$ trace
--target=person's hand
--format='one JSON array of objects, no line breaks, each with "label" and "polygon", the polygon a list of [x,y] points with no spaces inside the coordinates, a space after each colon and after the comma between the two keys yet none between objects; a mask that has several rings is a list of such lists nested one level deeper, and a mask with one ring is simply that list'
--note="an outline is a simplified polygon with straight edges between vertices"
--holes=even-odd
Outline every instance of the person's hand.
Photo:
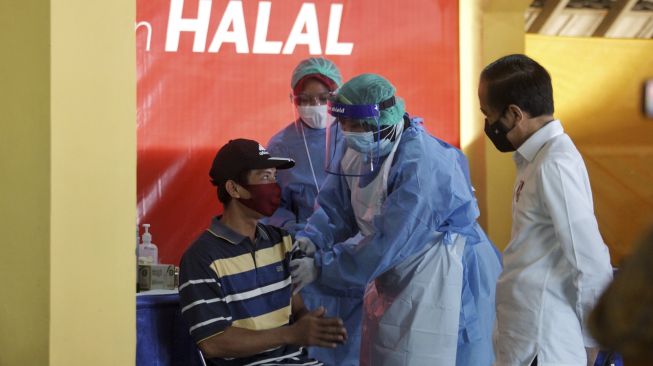
[{"label": "person's hand", "polygon": [[585,348],[587,356],[587,366],[594,366],[595,363],[600,349],[597,347],[594,347],[590,348]]},{"label": "person's hand", "polygon": [[296,322],[290,326],[290,336],[289,340],[291,344],[303,346],[315,346],[329,348],[334,348],[339,344],[344,343],[347,338],[347,333],[340,318],[325,318],[326,311],[324,307],[319,308],[303,316]]},{"label": "person's hand", "polygon": [[293,288],[293,295],[297,294],[302,288],[316,280],[318,275],[318,269],[315,265],[315,261],[314,258],[308,257],[301,257],[303,258],[291,259],[290,264]]},{"label": "person's hand", "polygon": [[293,244],[293,248],[297,248],[306,254],[306,256],[313,257],[317,249],[315,245],[309,238],[305,237],[299,237]]}]

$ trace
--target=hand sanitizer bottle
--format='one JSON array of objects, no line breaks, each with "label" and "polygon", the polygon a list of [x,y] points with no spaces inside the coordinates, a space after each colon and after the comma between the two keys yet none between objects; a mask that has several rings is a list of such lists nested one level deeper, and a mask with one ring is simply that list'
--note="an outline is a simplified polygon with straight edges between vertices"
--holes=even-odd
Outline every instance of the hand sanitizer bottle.
[{"label": "hand sanitizer bottle", "polygon": [[139,255],[138,259],[140,264],[158,264],[158,249],[155,244],[152,243],[152,236],[149,231],[150,224],[142,224],[145,231],[142,237],[142,242],[139,246]]}]

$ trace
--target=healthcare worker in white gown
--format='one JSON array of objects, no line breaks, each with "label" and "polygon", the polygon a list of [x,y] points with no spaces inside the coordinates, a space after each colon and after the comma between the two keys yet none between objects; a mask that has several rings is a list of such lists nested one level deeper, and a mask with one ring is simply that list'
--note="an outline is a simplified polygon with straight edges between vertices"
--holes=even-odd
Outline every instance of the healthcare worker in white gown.
[{"label": "healthcare worker in white gown", "polygon": [[365,294],[361,351],[361,365],[490,365],[493,361],[491,335],[494,322],[494,290],[500,267],[499,255],[476,221],[479,212],[470,182],[466,159],[459,150],[427,134],[419,123],[405,115],[403,100],[395,96],[395,88],[381,76],[363,73],[344,84],[329,105],[329,112],[336,117],[337,128],[327,129],[327,177],[318,195],[318,207],[303,230],[297,233],[297,246],[307,255],[290,261],[296,291],[314,281],[339,289],[369,285]]}]

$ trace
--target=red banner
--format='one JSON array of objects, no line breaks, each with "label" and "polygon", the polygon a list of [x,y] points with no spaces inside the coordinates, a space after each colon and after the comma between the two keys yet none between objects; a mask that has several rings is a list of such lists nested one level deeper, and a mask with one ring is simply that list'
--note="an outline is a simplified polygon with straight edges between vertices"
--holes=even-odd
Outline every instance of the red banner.
[{"label": "red banner", "polygon": [[365,71],[383,75],[395,85],[398,95],[405,99],[408,113],[424,118],[427,129],[433,134],[455,145],[459,142],[458,119],[459,97],[458,66],[458,1],[445,0],[323,1],[308,2],[295,0],[257,1],[193,0],[138,0],[137,5],[137,40],[138,148],[137,195],[139,223],[151,223],[154,243],[158,245],[160,262],[177,264],[184,250],[221,210],[214,187],[209,184],[208,171],[215,152],[230,139],[244,137],[266,144],[269,137],[293,120],[292,106],[289,100],[291,72],[299,61],[310,56],[324,56],[339,65],[344,81]]}]

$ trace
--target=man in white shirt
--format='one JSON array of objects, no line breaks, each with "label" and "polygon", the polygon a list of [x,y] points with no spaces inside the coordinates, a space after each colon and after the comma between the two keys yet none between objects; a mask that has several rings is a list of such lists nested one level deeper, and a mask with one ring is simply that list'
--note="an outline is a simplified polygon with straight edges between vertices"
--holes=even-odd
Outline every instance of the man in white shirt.
[{"label": "man in white shirt", "polygon": [[512,227],[511,240],[504,252],[502,273],[497,284],[497,323],[494,334],[496,365],[505,366],[592,365],[598,350],[585,325],[586,318],[601,293],[613,277],[608,250],[601,237],[593,210],[593,200],[586,167],[580,154],[558,120],[553,117],[554,108],[551,79],[547,71],[538,63],[524,55],[510,55],[501,58],[487,66],[482,72],[478,91],[481,109],[485,116],[485,132],[497,149],[503,152],[516,151],[513,158],[518,169],[512,199]]}]

